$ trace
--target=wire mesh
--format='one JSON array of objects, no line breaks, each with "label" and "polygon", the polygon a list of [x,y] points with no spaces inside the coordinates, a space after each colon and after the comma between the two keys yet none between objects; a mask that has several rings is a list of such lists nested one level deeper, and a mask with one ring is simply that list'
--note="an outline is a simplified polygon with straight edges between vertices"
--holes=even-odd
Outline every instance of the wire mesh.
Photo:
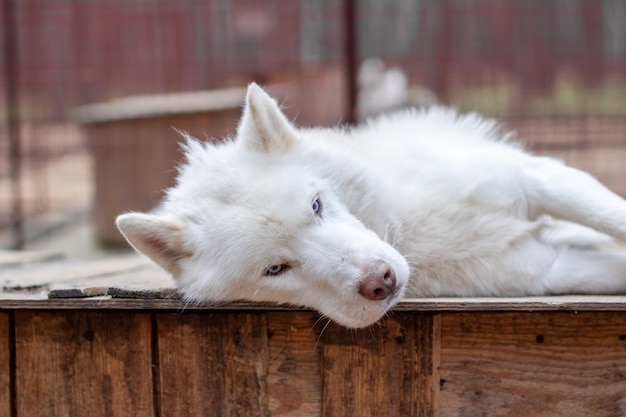
[{"label": "wire mesh", "polygon": [[[28,241],[52,228],[97,211],[98,175],[110,180],[106,187],[132,196],[130,176],[135,174],[111,163],[104,172],[99,171],[97,146],[111,146],[106,158],[121,161],[135,150],[144,154],[171,153],[168,161],[180,159],[175,149],[157,145],[157,140],[143,139],[139,121],[116,145],[88,142],[89,130],[77,123],[76,110],[83,105],[139,95],[163,98],[164,94],[218,90],[244,86],[252,80],[271,87],[295,123],[332,125],[405,105],[423,106],[441,103],[497,117],[517,132],[530,148],[565,158],[568,162],[588,170],[625,196],[626,152],[626,0],[373,0],[193,0],[165,1],[143,0],[3,0],[0,62],[3,75],[0,85],[0,246],[18,245],[20,238],[14,226],[18,220]],[[163,141],[178,142],[176,134],[164,125]],[[19,156],[11,152],[11,137],[19,140]],[[130,204],[118,203],[113,212],[133,209]],[[237,124],[234,115],[228,122],[231,134]],[[172,164],[165,164],[160,170],[172,174]],[[19,177],[11,173],[18,157]],[[164,185],[151,191],[157,200]]]}]

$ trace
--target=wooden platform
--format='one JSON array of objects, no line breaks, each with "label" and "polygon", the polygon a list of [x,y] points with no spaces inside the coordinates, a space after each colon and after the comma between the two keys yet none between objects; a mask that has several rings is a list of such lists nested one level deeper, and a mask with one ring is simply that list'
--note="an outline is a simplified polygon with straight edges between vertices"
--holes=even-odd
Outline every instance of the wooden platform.
[{"label": "wooden platform", "polygon": [[50,253],[0,254],[0,344],[0,416],[403,416],[626,416],[626,297],[550,297],[503,299],[425,299],[404,301],[379,325],[359,331],[343,329],[305,309],[267,304],[189,305],[179,298],[170,278],[138,256],[130,256],[88,261],[71,261]]}]

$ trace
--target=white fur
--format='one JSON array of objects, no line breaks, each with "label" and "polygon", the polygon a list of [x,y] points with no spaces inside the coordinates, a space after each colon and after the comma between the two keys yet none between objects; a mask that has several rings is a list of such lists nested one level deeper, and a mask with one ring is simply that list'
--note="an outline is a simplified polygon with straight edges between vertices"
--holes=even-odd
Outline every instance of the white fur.
[{"label": "white fur", "polygon": [[[298,129],[291,124],[264,90],[253,84],[249,88],[244,112],[236,137],[217,145],[200,143],[189,137],[186,146],[187,163],[180,168],[177,185],[169,190],[160,207],[151,214],[133,213],[121,215],[116,222],[131,244],[174,275],[184,296],[193,301],[221,301],[238,300],[269,301],[307,306],[348,327],[367,326],[379,320],[402,297],[465,296],[515,296],[563,293],[606,293],[626,291],[626,255],[620,252],[597,252],[582,247],[609,240],[605,233],[626,241],[626,202],[587,174],[549,158],[531,156],[509,140],[492,121],[440,107],[422,111],[405,111],[375,120],[352,130],[332,129]],[[392,274],[396,282],[385,299],[366,298],[361,291],[364,281],[381,280],[381,265],[388,266],[386,280]],[[271,265],[289,265],[276,277],[266,272]],[[314,213],[315,200],[321,202],[321,211]]]}]

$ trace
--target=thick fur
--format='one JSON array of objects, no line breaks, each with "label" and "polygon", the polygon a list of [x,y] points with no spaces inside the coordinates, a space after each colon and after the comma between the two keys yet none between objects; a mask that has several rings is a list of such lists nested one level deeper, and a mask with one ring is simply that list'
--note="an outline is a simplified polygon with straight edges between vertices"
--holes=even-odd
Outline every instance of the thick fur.
[{"label": "thick fur", "polygon": [[626,256],[621,252],[594,251],[587,247],[615,238],[626,241],[626,202],[587,174],[550,158],[529,155],[500,131],[496,123],[473,114],[463,115],[442,106],[422,111],[409,110],[379,118],[354,129],[300,129],[293,126],[281,112],[275,101],[254,83],[249,87],[243,114],[236,137],[214,146],[188,138],[185,147],[187,162],[180,168],[177,185],[170,189],[160,207],[151,213],[130,213],[119,216],[117,224],[132,245],[174,275],[184,296],[193,301],[220,301],[239,300],[268,301],[307,306],[348,327],[368,326],[381,318],[403,297],[470,296],[516,296],[573,293],[614,293],[626,291]]}]

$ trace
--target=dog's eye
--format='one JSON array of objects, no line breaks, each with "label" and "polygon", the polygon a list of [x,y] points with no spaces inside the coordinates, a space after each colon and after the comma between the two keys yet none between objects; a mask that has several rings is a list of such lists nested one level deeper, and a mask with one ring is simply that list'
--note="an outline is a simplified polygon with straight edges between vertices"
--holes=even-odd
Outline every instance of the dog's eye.
[{"label": "dog's eye", "polygon": [[279,264],[277,265],[273,265],[268,267],[265,272],[265,276],[276,276],[281,274],[290,268],[289,267],[289,266],[285,264]]},{"label": "dog's eye", "polygon": [[318,196],[313,200],[312,205],[312,209],[315,214],[320,215],[321,215],[322,206],[321,201]]}]

